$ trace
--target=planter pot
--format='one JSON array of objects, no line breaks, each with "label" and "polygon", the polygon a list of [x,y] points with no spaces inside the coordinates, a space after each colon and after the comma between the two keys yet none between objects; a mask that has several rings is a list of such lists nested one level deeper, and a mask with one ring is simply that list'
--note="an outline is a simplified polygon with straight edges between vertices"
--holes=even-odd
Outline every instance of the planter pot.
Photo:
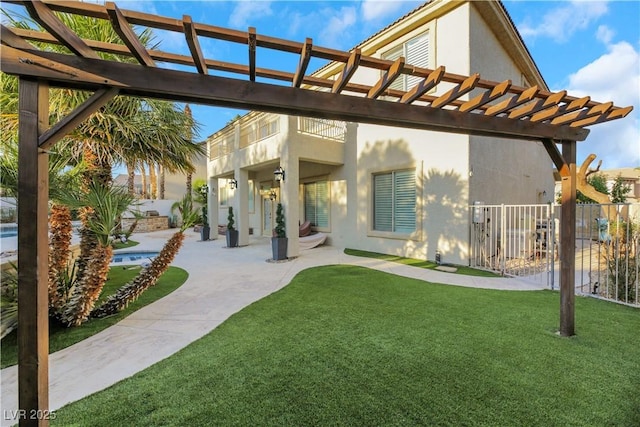
[{"label": "planter pot", "polygon": [[227,230],[226,235],[227,247],[237,247],[238,245],[238,230]]},{"label": "planter pot", "polygon": [[208,226],[203,226],[200,231],[201,235],[201,239],[202,241],[206,241],[209,240],[210,236],[210,227]]},{"label": "planter pot", "polygon": [[288,238],[272,237],[272,254],[274,260],[282,260],[287,259],[287,254]]}]

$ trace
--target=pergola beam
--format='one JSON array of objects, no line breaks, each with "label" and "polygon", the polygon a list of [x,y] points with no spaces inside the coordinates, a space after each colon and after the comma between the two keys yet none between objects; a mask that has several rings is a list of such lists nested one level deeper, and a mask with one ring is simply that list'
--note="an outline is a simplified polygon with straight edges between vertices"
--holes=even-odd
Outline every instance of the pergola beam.
[{"label": "pergola beam", "polygon": [[101,89],[97,91],[88,99],[68,115],[41,135],[38,140],[39,146],[43,150],[48,148],[64,137],[90,116],[116,96],[119,91],[117,88],[109,88],[107,89]]},{"label": "pergola beam", "polygon": [[311,52],[313,45],[312,39],[307,37],[301,51],[299,63],[292,81],[292,87],[300,87],[303,80],[310,61],[311,56]]},{"label": "pergola beam", "polygon": [[90,58],[98,58],[98,55],[88,46],[56,16],[53,13],[50,8],[39,0],[35,0],[24,4],[32,18],[36,21],[64,45],[74,53],[79,56]]},{"label": "pergola beam", "polygon": [[370,99],[375,99],[381,95],[400,75],[405,63],[404,57],[399,57],[391,66],[388,70],[385,71],[374,87],[371,88],[366,97]]},{"label": "pergola beam", "polygon": [[107,2],[106,7],[112,26],[121,39],[141,65],[149,67],[156,67],[155,63],[130,26],[118,7],[112,2]]},{"label": "pergola beam", "polygon": [[347,84],[357,69],[360,61],[361,55],[361,50],[357,48],[353,50],[349,60],[336,80],[332,88],[332,93],[340,93],[344,88]]},{"label": "pergola beam", "polygon": [[254,82],[256,78],[256,30],[254,27],[250,27],[248,33],[248,38],[249,60],[249,75],[250,81]]},{"label": "pergola beam", "polygon": [[183,22],[185,38],[196,68],[200,74],[208,74],[208,70],[204,56],[199,42],[197,36],[191,17],[187,15],[183,15]]},{"label": "pergola beam", "polygon": [[119,88],[122,94],[247,109],[252,109],[259,105],[262,110],[277,113],[335,119],[430,130],[518,139],[539,140],[543,138],[575,140],[585,140],[589,130],[531,122],[429,107],[314,91],[305,91],[307,96],[301,97],[297,88],[260,83],[158,68],[144,68],[134,64],[115,62],[106,67],[103,60],[93,60],[50,52],[41,52],[37,55],[3,46],[1,69],[7,73],[41,78],[61,85],[96,90],[106,85]]}]

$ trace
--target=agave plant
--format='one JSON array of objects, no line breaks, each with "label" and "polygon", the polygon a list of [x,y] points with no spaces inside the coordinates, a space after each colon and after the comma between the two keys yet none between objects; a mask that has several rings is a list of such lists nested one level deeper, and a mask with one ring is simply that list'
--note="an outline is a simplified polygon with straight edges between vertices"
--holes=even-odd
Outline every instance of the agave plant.
[{"label": "agave plant", "polygon": [[178,232],[173,235],[161,250],[158,256],[154,258],[149,266],[141,271],[139,275],[130,282],[121,287],[118,291],[105,300],[105,302],[91,312],[91,317],[101,318],[117,313],[127,307],[130,303],[134,301],[146,290],[157,283],[158,279],[168,268],[180,249],[184,241],[184,231],[192,226],[198,221],[199,217],[197,209],[194,209],[191,197],[187,194],[175,205],[182,217],[182,224]]},{"label": "agave plant", "polygon": [[10,263],[11,268],[4,270],[0,273],[1,277],[0,294],[0,339],[3,338],[17,327],[18,323],[17,281],[17,267],[14,263]]}]

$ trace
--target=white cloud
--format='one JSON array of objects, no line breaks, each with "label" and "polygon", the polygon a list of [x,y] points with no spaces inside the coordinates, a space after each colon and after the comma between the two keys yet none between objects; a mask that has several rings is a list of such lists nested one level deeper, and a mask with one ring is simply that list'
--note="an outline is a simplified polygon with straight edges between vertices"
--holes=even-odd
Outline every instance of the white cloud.
[{"label": "white cloud", "polygon": [[573,1],[565,3],[549,11],[543,16],[541,21],[531,25],[531,18],[518,26],[521,35],[526,39],[533,39],[537,37],[547,37],[552,39],[557,42],[564,42],[568,40],[572,34],[579,30],[587,28],[589,24],[608,12],[608,7],[606,1]]},{"label": "white cloud", "polygon": [[598,28],[596,35],[596,38],[600,41],[606,44],[612,43],[611,42],[616,32],[612,30],[612,29],[605,25],[600,25]]},{"label": "white cloud", "polygon": [[325,12],[330,13],[330,16],[325,17],[326,21],[324,28],[320,33],[320,38],[323,43],[329,46],[337,46],[341,45],[340,40],[344,35],[345,32],[356,23],[357,19],[356,9],[353,7],[342,7],[340,10],[326,9]]},{"label": "white cloud", "polygon": [[568,93],[577,97],[589,95],[594,101],[603,102],[613,101],[616,106],[620,107],[633,106],[634,110],[625,118],[606,123],[593,126],[590,134],[585,143],[578,144],[578,162],[582,161],[588,154],[593,153],[603,160],[603,168],[630,167],[640,166],[640,54],[629,42],[620,42],[608,46],[608,52],[569,76]]},{"label": "white cloud", "polygon": [[249,19],[259,17],[267,17],[273,14],[270,1],[242,1],[237,3],[229,18],[229,25],[236,28],[246,29],[249,25]]},{"label": "white cloud", "polygon": [[403,1],[393,1],[371,0],[363,0],[361,7],[363,19],[366,21],[372,21],[394,13],[401,8]]}]

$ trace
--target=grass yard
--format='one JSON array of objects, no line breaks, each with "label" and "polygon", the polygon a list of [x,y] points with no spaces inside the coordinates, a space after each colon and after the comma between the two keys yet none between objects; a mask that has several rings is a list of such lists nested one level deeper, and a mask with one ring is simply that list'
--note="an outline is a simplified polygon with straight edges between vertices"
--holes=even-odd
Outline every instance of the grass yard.
[{"label": "grass yard", "polygon": [[[386,261],[393,262],[420,268],[430,269],[434,270],[439,265],[432,261],[409,258],[366,251],[346,248],[344,252],[349,255],[372,258]],[[482,277],[503,277],[490,271],[482,270],[460,265],[450,265],[457,269],[454,274],[459,274]]]},{"label": "grass yard", "polygon": [[114,250],[122,249],[136,246],[140,243],[138,242],[130,239],[123,243],[117,240],[112,243],[112,246]]},{"label": "grass yard", "polygon": [[559,320],[559,294],[549,291],[495,291],[432,284],[353,266],[328,266],[309,269],[298,274],[290,285],[235,314],[214,331],[173,356],[132,377],[57,411],[53,426],[98,426],[313,425],[376,426],[380,425],[523,426],[640,426],[640,333],[640,310],[588,298],[576,298],[577,337],[563,339],[555,333]]},{"label": "grass yard", "polygon": [[[116,315],[100,319],[91,319],[80,327],[68,328],[55,321],[50,321],[49,342],[49,352],[52,353],[72,345],[93,335],[116,323],[141,308],[169,294],[182,285],[188,279],[188,274],[185,270],[175,267],[170,267],[160,278],[157,283],[142,294],[138,300],[131,304],[124,310]],[[110,269],[108,279],[102,291],[98,304],[116,291],[123,285],[134,278],[140,271],[140,266],[117,266]],[[0,345],[1,368],[17,364],[17,330],[15,330],[1,340]]]}]

